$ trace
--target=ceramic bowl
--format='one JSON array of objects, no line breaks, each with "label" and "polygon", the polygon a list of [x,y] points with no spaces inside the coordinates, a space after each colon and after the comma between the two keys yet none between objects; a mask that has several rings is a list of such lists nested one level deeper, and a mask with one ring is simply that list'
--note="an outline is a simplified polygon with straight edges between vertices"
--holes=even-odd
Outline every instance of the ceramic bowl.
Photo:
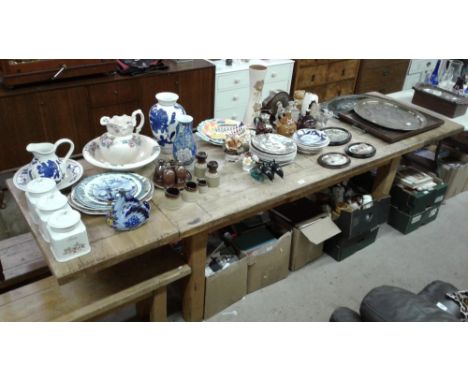
[{"label": "ceramic bowl", "polygon": [[196,183],[192,181],[188,181],[190,182],[186,182],[186,185],[184,190],[182,193],[182,199],[187,202],[195,202],[197,199],[198,194],[198,190],[197,183]]},{"label": "ceramic bowl", "polygon": [[104,169],[118,171],[125,171],[138,169],[147,165],[157,159],[160,153],[161,149],[156,140],[153,138],[143,135],[139,135],[141,142],[141,147],[138,151],[136,158],[131,162],[124,164],[115,164],[107,162],[104,157],[100,147],[100,137],[94,139],[86,144],[83,150],[83,158],[92,165]]}]

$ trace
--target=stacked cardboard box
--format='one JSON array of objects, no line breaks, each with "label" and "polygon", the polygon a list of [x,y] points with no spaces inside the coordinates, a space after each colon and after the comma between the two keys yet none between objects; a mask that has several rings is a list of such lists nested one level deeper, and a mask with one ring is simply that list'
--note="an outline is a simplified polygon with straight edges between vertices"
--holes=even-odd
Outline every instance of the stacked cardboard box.
[{"label": "stacked cardboard box", "polygon": [[431,181],[433,184],[431,188],[423,189],[412,189],[404,185],[397,179],[391,190],[391,203],[392,205],[389,216],[388,223],[393,227],[405,234],[409,233],[426,224],[436,219],[441,204],[444,199],[447,189],[447,184],[438,178],[432,177]]}]

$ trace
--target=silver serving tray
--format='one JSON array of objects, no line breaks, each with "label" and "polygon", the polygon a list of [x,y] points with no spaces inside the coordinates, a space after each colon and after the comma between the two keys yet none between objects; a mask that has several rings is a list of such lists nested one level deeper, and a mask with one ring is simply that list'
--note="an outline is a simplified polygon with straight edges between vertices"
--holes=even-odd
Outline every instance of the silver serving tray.
[{"label": "silver serving tray", "polygon": [[424,115],[416,111],[398,104],[382,99],[366,99],[357,103],[354,108],[354,112],[360,117],[382,127],[394,130],[409,131],[417,130],[426,127],[427,124],[427,120]]}]

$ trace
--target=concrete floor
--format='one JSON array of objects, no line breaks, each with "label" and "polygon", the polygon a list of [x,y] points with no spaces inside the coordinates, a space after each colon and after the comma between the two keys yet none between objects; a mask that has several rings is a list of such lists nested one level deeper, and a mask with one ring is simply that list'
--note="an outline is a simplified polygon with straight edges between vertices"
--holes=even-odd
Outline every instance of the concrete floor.
[{"label": "concrete floor", "polygon": [[402,234],[386,224],[381,227],[376,242],[341,262],[337,262],[328,255],[324,255],[316,261],[295,272],[291,272],[286,279],[249,295],[212,318],[208,321],[327,321],[335,308],[343,305],[358,311],[362,299],[372,288],[384,284],[398,286],[418,293],[425,285],[434,280],[439,279],[449,282],[461,289],[468,289],[468,192],[464,192],[444,202],[436,220],[407,235]]}]

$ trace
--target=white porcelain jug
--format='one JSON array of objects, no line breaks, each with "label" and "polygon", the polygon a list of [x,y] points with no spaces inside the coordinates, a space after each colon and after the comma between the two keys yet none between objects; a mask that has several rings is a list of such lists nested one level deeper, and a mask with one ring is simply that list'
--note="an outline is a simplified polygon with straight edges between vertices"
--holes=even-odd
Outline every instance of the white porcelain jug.
[{"label": "white porcelain jug", "polygon": [[[53,179],[57,184],[65,177],[66,172],[67,161],[73,153],[74,145],[70,139],[64,138],[52,143],[45,142],[41,143],[31,143],[27,145],[26,150],[34,155],[34,158],[29,167],[28,172],[31,179],[39,178],[40,177]],[[64,143],[70,144],[70,148],[64,158],[58,158],[56,154],[57,148]]]},{"label": "white porcelain jug", "polygon": [[[133,112],[131,116],[125,115],[109,117],[105,116],[100,119],[100,124],[108,129],[100,138],[99,143],[101,154],[104,160],[112,164],[121,165],[131,163],[135,161],[141,148],[141,139],[139,134],[144,124],[144,113],[139,109]],[[137,127],[137,116],[140,115],[140,122]]]}]

